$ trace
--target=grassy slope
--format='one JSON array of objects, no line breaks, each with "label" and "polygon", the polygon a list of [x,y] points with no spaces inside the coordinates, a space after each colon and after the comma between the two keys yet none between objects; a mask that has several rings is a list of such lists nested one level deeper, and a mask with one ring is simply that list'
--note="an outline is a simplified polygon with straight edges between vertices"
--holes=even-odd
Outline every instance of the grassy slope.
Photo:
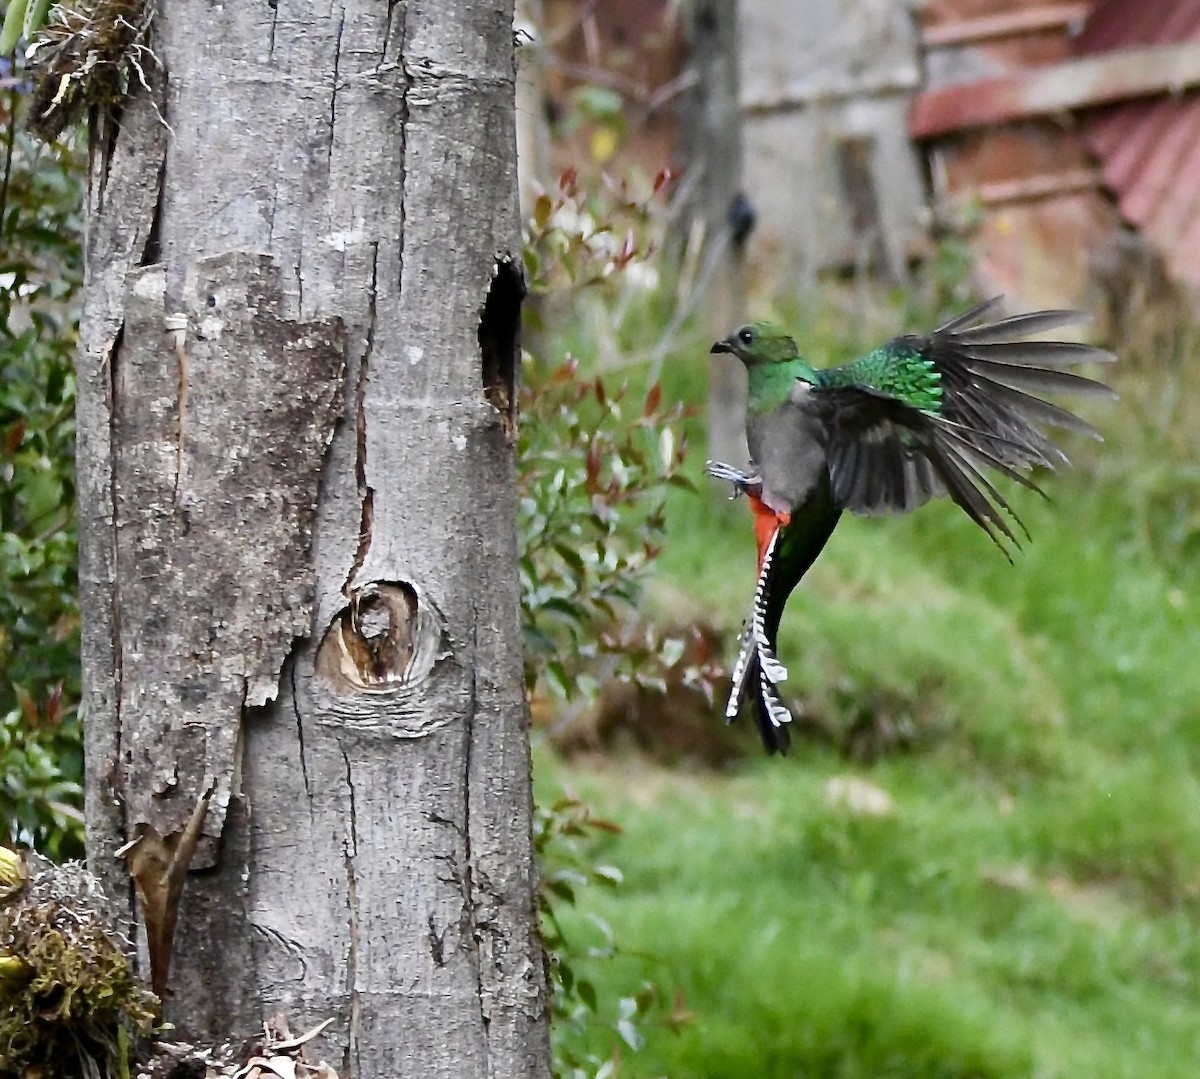
[{"label": "grassy slope", "polygon": [[[1053,504],[1021,491],[1015,500],[1034,537],[1010,567],[956,508],[936,505],[901,521],[845,521],[788,611],[779,648],[807,710],[835,729],[877,712],[913,737],[907,752],[884,752],[872,766],[851,764],[828,749],[802,742],[787,761],[754,760],[723,778],[667,773],[633,762],[567,766],[545,757],[538,770],[544,790],[568,783],[626,829],[603,853],[628,876],[617,895],[588,897],[630,955],[594,965],[596,983],[616,989],[643,975],[683,994],[696,1019],[680,1033],[652,1029],[645,1052],[627,1060],[623,1075],[687,1077],[1194,1076],[1200,1055],[1200,778],[1200,612],[1194,583],[1200,563],[1200,503],[1188,439],[1172,435],[1200,415],[1196,393],[1168,370],[1123,375],[1124,406],[1095,415],[1110,437],[1102,451],[1074,445],[1080,468],[1047,481]],[[752,556],[744,510],[705,486],[672,502],[673,539],[662,559],[663,595],[679,588],[726,626],[735,627],[749,595]],[[892,812],[872,817],[830,797],[830,780],[860,778],[890,796]],[[688,376],[675,373],[676,392],[688,392]]]}]

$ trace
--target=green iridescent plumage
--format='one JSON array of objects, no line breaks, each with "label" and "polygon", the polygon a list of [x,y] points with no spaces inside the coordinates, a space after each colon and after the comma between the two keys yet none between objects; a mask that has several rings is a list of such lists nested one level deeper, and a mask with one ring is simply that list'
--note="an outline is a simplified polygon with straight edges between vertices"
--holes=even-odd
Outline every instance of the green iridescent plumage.
[{"label": "green iridescent plumage", "polygon": [[760,414],[781,406],[789,400],[797,381],[815,383],[820,374],[802,359],[793,358],[788,360],[771,363],[756,364],[749,369],[748,386],[748,409],[751,414]]},{"label": "green iridescent plumage", "polygon": [[863,357],[843,366],[816,372],[816,385],[827,387],[863,386],[893,396],[916,408],[940,413],[943,398],[942,379],[935,363],[915,350],[906,346],[889,345],[875,350]]},{"label": "green iridescent plumage", "polygon": [[803,360],[788,332],[770,323],[749,323],[713,346],[712,351],[734,353],[749,370],[747,437],[752,462],[747,472],[710,462],[710,472],[752,496],[757,514],[761,566],[754,605],[737,662],[727,716],[734,718],[742,702],[750,696],[764,743],[770,751],[786,750],[788,714],[775,689],[787,672],[774,656],[776,630],[788,596],[820,552],[843,510],[866,515],[906,512],[939,495],[948,495],[1007,555],[1026,531],[1013,509],[986,473],[997,473],[1037,491],[1028,473],[1035,467],[1056,467],[1067,459],[1044,430],[1052,426],[1100,438],[1087,422],[1042,398],[1042,394],[1069,393],[1113,397],[1109,388],[1065,369],[1082,363],[1111,361],[1112,354],[1075,342],[1024,340],[1029,336],[1086,319],[1076,311],[1044,311],[984,323],[999,301],[993,299],[925,335],[902,336],[846,365],[818,370]]}]

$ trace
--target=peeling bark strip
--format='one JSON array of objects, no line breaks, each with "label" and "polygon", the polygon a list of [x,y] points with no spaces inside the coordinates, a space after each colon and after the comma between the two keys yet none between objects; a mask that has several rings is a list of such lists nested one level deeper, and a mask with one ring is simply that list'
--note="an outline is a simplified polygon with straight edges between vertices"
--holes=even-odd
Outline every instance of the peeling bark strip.
[{"label": "peeling bark strip", "polygon": [[[321,463],[338,415],[346,336],[339,322],[288,323],[277,315],[282,302],[278,270],[267,255],[236,253],[202,260],[179,321],[165,300],[166,268],[158,264],[129,273],[123,344],[113,355],[115,447],[114,470],[117,580],[122,610],[141,612],[137,620],[123,619],[120,635],[122,789],[129,833],[145,825],[163,838],[182,832],[212,777],[217,784],[191,868],[213,866],[228,802],[235,789],[242,711],[277,697],[280,670],[294,639],[310,632],[315,584],[311,548]],[[164,333],[164,318],[187,326]]]},{"label": "peeling bark strip", "polygon": [[[125,842],[124,816],[114,787],[120,742],[117,702],[120,673],[116,654],[115,555],[112,485],[112,385],[110,357],[123,325],[126,273],[144,261],[152,237],[166,151],[166,132],[150,94],[138,91],[124,112],[122,128],[104,155],[93,156],[88,193],[86,279],[77,358],[76,445],[81,627],[82,702],[87,770],[85,801],[90,867],[111,897],[128,894],[128,876],[113,851]],[[110,183],[115,196],[106,198]]]},{"label": "peeling bark strip", "polygon": [[194,1042],[250,1035],[276,1009],[304,1029],[333,1016],[323,1051],[344,1079],[543,1079],[550,1074],[545,981],[536,921],[529,754],[519,621],[513,410],[521,284],[518,252],[511,0],[358,0],[207,4],[156,0],[153,46],[168,80],[160,104],[169,132],[135,94],[113,137],[95,140],[87,317],[80,352],[81,575],[89,763],[89,856],[114,886],[136,879],[156,976],[167,979],[164,949],[175,916],[165,1017]]}]

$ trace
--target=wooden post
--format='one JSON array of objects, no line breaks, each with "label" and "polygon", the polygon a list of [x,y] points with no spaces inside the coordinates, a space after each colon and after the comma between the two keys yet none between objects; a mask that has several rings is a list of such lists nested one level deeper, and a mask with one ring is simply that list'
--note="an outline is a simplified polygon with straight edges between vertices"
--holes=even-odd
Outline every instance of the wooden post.
[{"label": "wooden post", "polygon": [[[743,262],[744,231],[737,217],[742,178],[741,114],[739,101],[737,0],[693,0],[686,8],[690,66],[700,75],[685,104],[682,128],[687,170],[695,175],[694,217],[703,223],[703,250],[700,261],[701,313],[706,336],[713,341],[724,336],[745,318],[745,286]],[[740,466],[747,461],[744,425],[746,391],[744,370],[736,359],[727,355],[710,356],[708,404],[708,456]]]}]

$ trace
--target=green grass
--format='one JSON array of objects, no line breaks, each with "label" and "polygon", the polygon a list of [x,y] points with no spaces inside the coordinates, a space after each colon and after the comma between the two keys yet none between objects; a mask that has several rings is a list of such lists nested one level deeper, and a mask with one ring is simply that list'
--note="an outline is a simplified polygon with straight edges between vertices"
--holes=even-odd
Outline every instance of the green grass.
[{"label": "green grass", "polygon": [[[1044,479],[1051,503],[1019,490],[1013,498],[1033,537],[1010,566],[956,507],[936,504],[898,521],[844,521],[789,607],[778,648],[800,707],[845,746],[855,725],[880,726],[880,739],[856,756],[801,740],[787,760],[751,758],[726,775],[669,772],[636,760],[568,763],[540,754],[536,777],[544,793],[569,785],[624,830],[600,841],[598,855],[623,869],[626,883],[613,894],[584,894],[571,922],[585,940],[590,912],[610,922],[622,953],[587,964],[604,1008],[644,977],[681,996],[692,1020],[680,1029],[651,1024],[643,1052],[625,1055],[621,1076],[1014,1079],[1018,1077],[1193,1077],[1200,1059],[1200,502],[1200,475],[1193,461],[1200,397],[1181,367],[1144,360],[1132,358],[1116,376],[1123,404],[1090,413],[1108,439],[1103,447],[1071,443],[1076,470]],[[674,493],[654,597],[663,613],[698,612],[735,633],[752,588],[753,553],[746,510],[698,477],[704,452],[696,450],[697,495]],[[829,792],[851,779],[884,791],[892,808],[878,817],[849,807]],[[668,391],[695,395],[695,370],[668,364]]]},{"label": "green grass", "polygon": [[[1192,1076],[1200,1049],[1197,920],[1180,891],[1197,844],[1196,829],[1174,815],[1195,808],[1181,791],[1160,789],[1178,778],[1139,774],[1115,792],[1081,792],[1061,783],[1048,790],[971,775],[949,760],[909,757],[855,770],[827,751],[808,751],[795,764],[755,763],[736,776],[699,779],[627,762],[578,773],[541,761],[542,783],[566,781],[625,830],[598,852],[623,868],[627,879],[616,893],[588,897],[583,908],[609,921],[623,952],[586,970],[607,1002],[644,977],[656,981],[668,998],[678,990],[695,1018],[679,1033],[650,1025],[647,1048],[628,1062],[626,1075],[687,1077],[784,1076]],[[889,796],[893,811],[880,818],[859,813],[830,796],[831,783],[849,776],[865,780]],[[1145,814],[1140,826],[1121,828],[1122,817]]]}]

